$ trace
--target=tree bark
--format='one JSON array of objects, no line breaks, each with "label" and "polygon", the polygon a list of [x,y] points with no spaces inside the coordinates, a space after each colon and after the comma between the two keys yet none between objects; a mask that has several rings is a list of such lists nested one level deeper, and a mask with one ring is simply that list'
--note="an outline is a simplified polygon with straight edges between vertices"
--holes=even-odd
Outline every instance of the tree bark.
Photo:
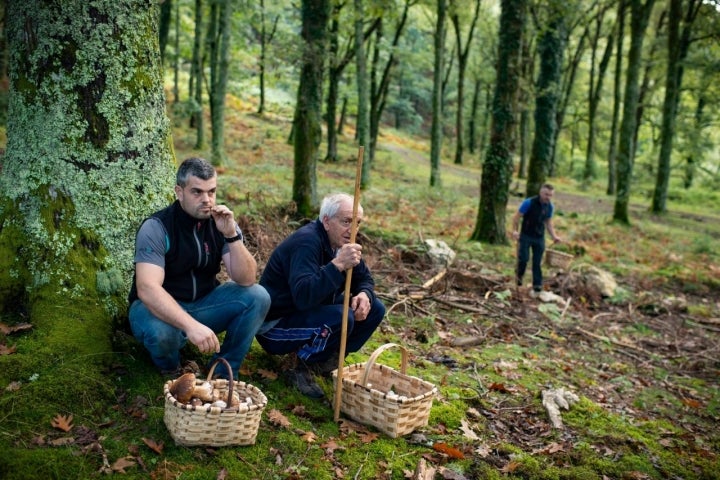
[{"label": "tree bark", "polygon": [[618,4],[618,37],[614,79],[613,108],[611,126],[611,134],[609,142],[608,163],[608,178],[606,192],[607,195],[614,195],[616,191],[617,177],[617,151],[620,111],[622,92],[622,73],[623,45],[625,26],[625,11],[626,0],[620,0]]},{"label": "tree bark", "polygon": [[522,35],[526,19],[527,0],[502,0],[501,7],[498,52],[498,67],[493,106],[490,144],[484,161],[481,179],[481,194],[476,224],[471,239],[496,244],[506,244],[505,219],[513,162],[513,155],[516,149],[516,117],[518,92],[520,87],[520,62],[522,46]]},{"label": "tree bark", "polygon": [[651,209],[652,213],[665,213],[667,209],[667,198],[671,168],[670,161],[672,152],[678,106],[681,94],[683,71],[683,64],[688,52],[692,27],[702,2],[698,0],[689,0],[687,4],[687,13],[684,18],[682,35],[680,31],[680,27],[682,16],[682,0],[670,0],[670,12],[668,20],[668,60],[661,130],[661,148],[658,163],[658,170]]},{"label": "tree bark", "polygon": [[297,206],[298,214],[311,217],[317,203],[317,184],[316,171],[319,151],[322,135],[321,125],[322,117],[322,93],[326,43],[327,39],[327,27],[330,15],[330,0],[303,0],[301,5],[303,50],[301,71],[293,125],[294,165],[293,200]]},{"label": "tree bark", "polygon": [[443,110],[442,103],[443,90],[442,83],[442,77],[444,66],[444,46],[447,10],[447,5],[446,0],[437,0],[437,12],[436,27],[433,35],[434,41],[434,61],[432,107],[431,148],[430,165],[431,163],[430,187],[441,187],[440,165],[441,161],[442,135]]},{"label": "tree bark", "polygon": [[[134,235],[143,217],[167,204],[174,180],[174,163],[169,124],[166,114],[158,39],[157,3],[130,0],[89,3],[78,0],[31,0],[8,3],[7,28],[10,53],[10,87],[7,146],[0,183],[0,288],[0,310],[25,309],[38,341],[28,340],[37,361],[50,360],[59,364],[74,359],[100,363],[111,350],[111,320],[125,315],[133,263]],[[67,395],[80,393],[70,383],[87,384],[83,382],[66,382]],[[6,368],[15,356],[0,356]]]},{"label": "tree bark", "polygon": [[217,17],[217,39],[211,43],[216,50],[212,55],[214,61],[211,66],[215,73],[211,75],[211,129],[212,133],[211,140],[211,157],[213,165],[220,166],[227,162],[224,141],[224,122],[225,100],[227,88],[230,52],[230,22],[233,12],[233,0],[217,0],[220,2]]},{"label": "tree bark", "polygon": [[557,127],[557,116],[562,70],[563,55],[565,48],[564,38],[566,37],[564,20],[564,16],[558,12],[554,12],[546,29],[539,40],[538,45],[540,59],[539,72],[536,88],[535,132],[528,169],[528,176],[526,184],[526,196],[536,195],[549,174],[554,150],[554,142]]},{"label": "tree bark", "polygon": [[369,82],[368,78],[366,57],[363,34],[363,25],[365,18],[363,0],[354,0],[355,28],[355,43],[356,77],[358,97],[357,128],[357,135],[358,145],[364,147],[360,186],[364,189],[368,187],[370,183],[370,165],[368,161],[370,133],[370,103]]},{"label": "tree bark", "polygon": [[639,96],[638,82],[641,63],[642,46],[651,11],[655,0],[648,0],[643,4],[641,0],[631,0],[631,43],[628,57],[622,118],[618,148],[617,169],[617,185],[616,200],[614,206],[613,220],[625,224],[629,224],[628,210],[633,164],[633,141],[636,124],[636,113]]}]

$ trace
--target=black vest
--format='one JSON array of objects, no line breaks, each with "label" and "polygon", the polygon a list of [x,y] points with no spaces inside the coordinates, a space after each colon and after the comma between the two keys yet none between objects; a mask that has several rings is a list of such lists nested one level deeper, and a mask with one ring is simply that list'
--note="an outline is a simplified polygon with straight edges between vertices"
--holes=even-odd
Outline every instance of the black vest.
[{"label": "black vest", "polygon": [[[165,274],[163,287],[175,300],[187,302],[194,301],[206,295],[220,284],[216,277],[220,270],[224,237],[218,230],[213,219],[201,220],[196,219],[187,214],[176,200],[172,205],[151,215],[161,221],[166,231]],[[129,298],[130,305],[138,297],[134,278]]]},{"label": "black vest", "polygon": [[545,230],[545,221],[549,218],[550,210],[550,203],[543,204],[537,195],[531,198],[529,210],[523,215],[522,223],[521,234],[537,238],[544,238]]}]

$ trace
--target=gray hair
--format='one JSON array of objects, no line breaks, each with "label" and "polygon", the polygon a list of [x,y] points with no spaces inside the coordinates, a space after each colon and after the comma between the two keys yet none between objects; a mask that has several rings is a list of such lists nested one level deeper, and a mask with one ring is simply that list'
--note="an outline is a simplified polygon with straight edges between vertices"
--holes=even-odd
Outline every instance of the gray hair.
[{"label": "gray hair", "polygon": [[[331,218],[335,216],[343,202],[347,201],[352,205],[354,201],[353,196],[343,193],[334,193],[324,197],[322,201],[318,218],[322,221],[326,217]],[[358,205],[358,211],[362,211],[362,207]]]},{"label": "gray hair", "polygon": [[176,177],[176,185],[184,188],[190,176],[194,176],[203,180],[208,180],[216,176],[215,168],[205,159],[198,157],[191,157],[185,160],[184,160],[178,169]]}]

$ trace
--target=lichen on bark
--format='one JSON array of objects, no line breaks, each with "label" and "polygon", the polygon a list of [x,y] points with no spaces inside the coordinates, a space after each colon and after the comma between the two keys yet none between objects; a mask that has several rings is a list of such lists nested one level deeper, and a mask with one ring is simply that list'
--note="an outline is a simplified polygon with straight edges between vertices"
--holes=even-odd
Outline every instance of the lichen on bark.
[{"label": "lichen on bark", "polygon": [[110,320],[123,314],[131,276],[134,234],[142,217],[167,204],[174,177],[174,158],[165,106],[158,42],[156,2],[135,0],[88,2],[74,0],[32,1],[8,3],[7,22],[11,89],[8,109],[7,146],[0,183],[0,259],[3,268],[0,274],[0,311],[24,305],[34,325],[50,338],[53,345],[87,352],[109,347]]}]

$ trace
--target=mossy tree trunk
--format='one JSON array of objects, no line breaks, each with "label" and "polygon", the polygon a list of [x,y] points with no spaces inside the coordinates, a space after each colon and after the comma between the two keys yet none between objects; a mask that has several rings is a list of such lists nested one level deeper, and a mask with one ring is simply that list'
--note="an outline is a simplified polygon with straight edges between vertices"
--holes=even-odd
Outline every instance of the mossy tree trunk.
[{"label": "mossy tree trunk", "polygon": [[534,123],[535,131],[528,167],[528,175],[526,185],[526,197],[536,195],[549,174],[553,160],[556,134],[558,105],[561,91],[562,68],[566,37],[563,11],[555,9],[551,14],[548,26],[544,29],[538,42],[538,49],[540,58],[538,79],[536,86],[536,102]]},{"label": "mossy tree trunk", "polygon": [[317,185],[316,172],[319,148],[321,143],[322,97],[323,76],[328,23],[330,15],[330,0],[302,0],[302,37],[304,41],[302,64],[293,124],[294,161],[293,200],[297,206],[298,215],[311,216],[317,203]]},{"label": "mossy tree trunk", "polygon": [[522,46],[522,37],[528,4],[526,0],[502,0],[498,49],[498,66],[493,107],[490,144],[484,160],[481,181],[481,193],[476,225],[470,240],[482,241],[493,244],[502,244],[507,243],[505,232],[505,216],[513,164],[513,156],[516,149],[516,112],[518,108],[517,102],[520,86],[520,62]]},{"label": "mossy tree trunk", "polygon": [[41,358],[85,357],[97,362],[111,352],[112,320],[124,315],[133,262],[134,234],[142,217],[168,202],[173,176],[173,152],[163,90],[158,39],[158,4],[147,0],[117,0],[91,3],[79,0],[29,0],[7,4],[7,29],[10,57],[10,88],[6,153],[0,178],[0,310],[7,312],[22,307],[34,327],[34,334],[19,352]]}]

